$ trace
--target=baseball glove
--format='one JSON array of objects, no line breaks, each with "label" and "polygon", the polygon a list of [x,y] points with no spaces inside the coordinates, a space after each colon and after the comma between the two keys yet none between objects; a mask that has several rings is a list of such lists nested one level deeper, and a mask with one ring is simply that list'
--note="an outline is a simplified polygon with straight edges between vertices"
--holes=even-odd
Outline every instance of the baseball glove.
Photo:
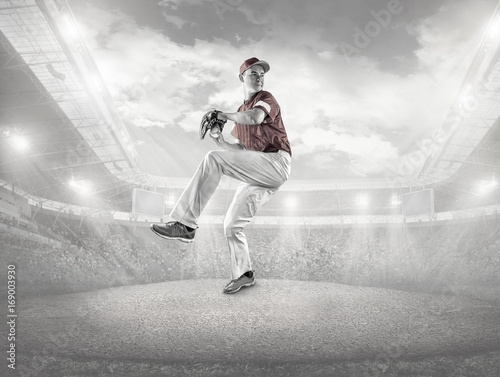
[{"label": "baseball glove", "polygon": [[216,110],[212,110],[208,112],[207,112],[202,118],[200,126],[200,139],[203,140],[207,132],[213,128],[214,127],[218,127],[221,133],[223,129],[226,122],[226,120],[221,120],[217,118],[217,114],[221,112],[221,111]]}]

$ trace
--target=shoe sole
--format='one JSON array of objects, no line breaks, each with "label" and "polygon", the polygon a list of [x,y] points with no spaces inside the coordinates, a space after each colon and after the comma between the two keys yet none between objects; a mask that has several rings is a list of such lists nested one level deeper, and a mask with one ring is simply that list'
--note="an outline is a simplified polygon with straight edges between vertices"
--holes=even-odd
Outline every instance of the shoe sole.
[{"label": "shoe sole", "polygon": [[164,239],[172,240],[176,240],[185,243],[191,243],[195,240],[191,239],[187,239],[179,237],[172,237],[166,236],[162,234],[157,232],[153,227],[154,224],[152,224],[151,226],[150,224],[150,229],[151,229],[153,233],[160,237]]},{"label": "shoe sole", "polygon": [[223,293],[230,294],[232,294],[238,292],[241,288],[245,287],[249,287],[255,285],[255,281],[253,281],[253,282],[241,285],[239,288],[233,291],[229,291],[223,290]]}]

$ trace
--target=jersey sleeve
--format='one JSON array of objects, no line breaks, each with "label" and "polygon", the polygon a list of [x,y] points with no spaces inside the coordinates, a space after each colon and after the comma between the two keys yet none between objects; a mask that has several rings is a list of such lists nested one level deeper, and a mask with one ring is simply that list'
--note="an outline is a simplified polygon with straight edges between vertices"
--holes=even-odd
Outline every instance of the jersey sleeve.
[{"label": "jersey sleeve", "polygon": [[279,113],[279,107],[274,97],[268,92],[263,92],[261,96],[257,100],[255,104],[254,104],[252,108],[258,108],[263,110],[271,119],[272,122]]}]

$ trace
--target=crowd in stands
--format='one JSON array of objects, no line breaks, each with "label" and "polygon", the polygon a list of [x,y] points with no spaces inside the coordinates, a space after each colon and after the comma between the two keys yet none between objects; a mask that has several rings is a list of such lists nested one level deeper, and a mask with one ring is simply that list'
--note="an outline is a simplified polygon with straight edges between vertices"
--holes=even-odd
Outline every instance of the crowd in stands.
[{"label": "crowd in stands", "polygon": [[16,226],[18,221],[17,220],[16,218],[7,214],[3,213],[0,212],[0,223],[4,224],[8,226]]},{"label": "crowd in stands", "polygon": [[[500,284],[500,224],[493,220],[476,220],[463,223],[379,226],[362,225],[342,228],[332,227],[251,226],[246,230],[257,278],[326,281],[345,284],[381,287],[440,290],[465,285],[488,286]],[[1,236],[0,253],[7,263],[16,263],[20,288],[26,295],[55,294],[100,289],[115,286],[151,283],[194,278],[229,279],[229,258],[221,225],[200,227],[193,244],[164,240],[154,235],[145,224],[106,222],[100,220],[57,218],[51,214],[38,217],[39,230],[43,235],[63,240],[60,247],[43,244],[29,238],[3,231]]]}]

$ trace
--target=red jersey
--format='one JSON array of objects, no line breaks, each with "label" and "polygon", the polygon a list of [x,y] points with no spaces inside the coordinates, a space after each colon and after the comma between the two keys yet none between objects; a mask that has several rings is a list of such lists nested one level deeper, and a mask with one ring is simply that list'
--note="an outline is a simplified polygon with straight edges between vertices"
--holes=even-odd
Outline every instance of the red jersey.
[{"label": "red jersey", "polygon": [[251,150],[272,153],[282,150],[287,151],[291,156],[291,148],[284,125],[282,121],[280,108],[275,98],[268,91],[260,91],[239,107],[238,112],[259,108],[263,110],[266,114],[264,121],[258,125],[248,125],[237,123],[236,122],[231,132],[232,136],[240,140],[243,145],[246,149]]}]

